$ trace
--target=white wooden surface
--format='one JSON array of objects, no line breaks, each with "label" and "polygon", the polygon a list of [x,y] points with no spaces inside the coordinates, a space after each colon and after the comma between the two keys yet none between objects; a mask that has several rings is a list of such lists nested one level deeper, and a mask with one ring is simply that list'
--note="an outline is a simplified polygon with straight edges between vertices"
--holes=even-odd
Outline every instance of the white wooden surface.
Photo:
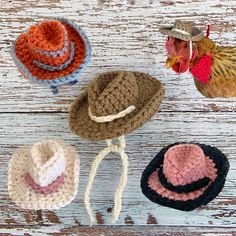
[{"label": "white wooden surface", "polygon": [[[185,0],[171,1],[141,1],[104,1],[66,0],[18,1],[0,0],[0,161],[0,232],[18,235],[23,233],[42,235],[47,233],[93,235],[151,235],[158,234],[169,235],[173,232],[179,235],[235,235],[236,227],[236,157],[236,99],[205,99],[197,91],[190,75],[185,75],[181,78],[164,68],[165,55],[164,38],[158,31],[159,25],[171,23],[176,19],[192,20],[202,27],[206,27],[208,23],[212,24],[211,37],[221,44],[228,45],[235,45],[236,33],[236,1]],[[138,228],[114,227],[91,228],[79,226],[89,224],[83,203],[83,195],[91,164],[97,152],[105,146],[103,142],[91,143],[70,133],[67,122],[67,112],[70,104],[76,96],[89,82],[95,74],[110,69],[127,69],[148,72],[164,83],[166,92],[161,111],[146,125],[127,136],[127,151],[130,161],[128,182],[123,197],[123,209],[117,225],[135,224]],[[139,186],[140,177],[143,170],[160,148],[176,141],[196,141],[219,147],[228,155],[231,167],[224,190],[213,202],[197,210],[187,213],[159,206],[152,203],[142,195]],[[48,89],[29,83],[20,76],[9,54],[11,41],[24,29],[28,26],[50,16],[63,16],[76,20],[87,33],[92,43],[93,50],[91,64],[82,74],[80,83],[72,87],[61,87],[59,96],[53,96]],[[78,195],[71,205],[56,211],[24,211],[15,206],[9,198],[7,191],[7,164],[14,150],[21,145],[38,141],[43,138],[60,138],[77,148],[81,163],[81,171]],[[112,155],[101,164],[91,195],[92,204],[98,224],[110,224],[111,215],[110,210],[113,206],[113,197],[121,169],[116,167],[120,159]],[[150,224],[157,224],[159,228],[151,227]],[[149,225],[140,229],[137,225]],[[199,231],[200,227],[207,226]]]}]

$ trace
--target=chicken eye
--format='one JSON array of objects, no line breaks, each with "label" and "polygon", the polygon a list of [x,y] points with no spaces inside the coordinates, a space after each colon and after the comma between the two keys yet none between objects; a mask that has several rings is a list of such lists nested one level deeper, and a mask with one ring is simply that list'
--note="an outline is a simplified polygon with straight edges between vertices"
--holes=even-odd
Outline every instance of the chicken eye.
[{"label": "chicken eye", "polygon": [[189,46],[186,44],[185,43],[184,48],[187,48]]}]

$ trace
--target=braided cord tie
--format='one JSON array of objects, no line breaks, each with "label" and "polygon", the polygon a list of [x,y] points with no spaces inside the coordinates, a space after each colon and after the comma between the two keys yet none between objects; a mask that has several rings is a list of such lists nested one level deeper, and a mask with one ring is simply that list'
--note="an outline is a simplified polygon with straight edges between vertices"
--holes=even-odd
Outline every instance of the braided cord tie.
[{"label": "braided cord tie", "polygon": [[99,166],[103,159],[111,152],[119,153],[121,158],[122,164],[122,174],[117,188],[115,193],[114,200],[114,209],[112,223],[116,222],[119,216],[120,212],[122,208],[122,194],[127,182],[128,168],[128,157],[126,153],[125,152],[125,140],[123,135],[119,137],[118,136],[119,145],[113,144],[111,139],[106,139],[107,147],[101,151],[99,153],[96,157],[91,167],[87,185],[85,192],[84,199],[85,206],[89,217],[90,225],[90,226],[94,224],[94,219],[89,196],[96,173]]}]

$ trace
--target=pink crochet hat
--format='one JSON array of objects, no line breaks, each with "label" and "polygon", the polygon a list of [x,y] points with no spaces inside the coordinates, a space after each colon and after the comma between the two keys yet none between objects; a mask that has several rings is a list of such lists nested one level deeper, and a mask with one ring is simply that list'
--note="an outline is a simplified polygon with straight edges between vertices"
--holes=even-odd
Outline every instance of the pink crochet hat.
[{"label": "pink crochet hat", "polygon": [[224,186],[226,176],[229,168],[229,164],[227,159],[223,153],[217,149],[210,146],[199,144],[190,144],[185,143],[181,144],[177,144],[171,145],[166,148],[162,149],[147,167],[143,173],[141,181],[141,187],[144,195],[154,202],[167,206],[181,210],[189,211],[206,204],[216,197]]},{"label": "pink crochet hat", "polygon": [[48,140],[34,144],[32,147],[24,147],[17,150],[14,154],[9,163],[8,184],[9,195],[14,202],[19,206],[25,209],[39,210],[40,209],[49,209],[47,210],[57,209],[70,203],[74,198],[76,193],[78,182],[78,165],[75,152],[72,148],[56,141]]}]

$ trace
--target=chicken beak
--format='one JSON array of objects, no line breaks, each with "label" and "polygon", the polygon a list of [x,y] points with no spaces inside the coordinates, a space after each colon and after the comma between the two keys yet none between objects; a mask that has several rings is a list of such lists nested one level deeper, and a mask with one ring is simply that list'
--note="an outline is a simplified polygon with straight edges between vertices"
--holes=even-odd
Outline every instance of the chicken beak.
[{"label": "chicken beak", "polygon": [[182,57],[183,56],[178,55],[171,58],[169,56],[168,59],[166,61],[166,67],[169,68],[167,69],[172,68],[172,66],[179,62]]}]

